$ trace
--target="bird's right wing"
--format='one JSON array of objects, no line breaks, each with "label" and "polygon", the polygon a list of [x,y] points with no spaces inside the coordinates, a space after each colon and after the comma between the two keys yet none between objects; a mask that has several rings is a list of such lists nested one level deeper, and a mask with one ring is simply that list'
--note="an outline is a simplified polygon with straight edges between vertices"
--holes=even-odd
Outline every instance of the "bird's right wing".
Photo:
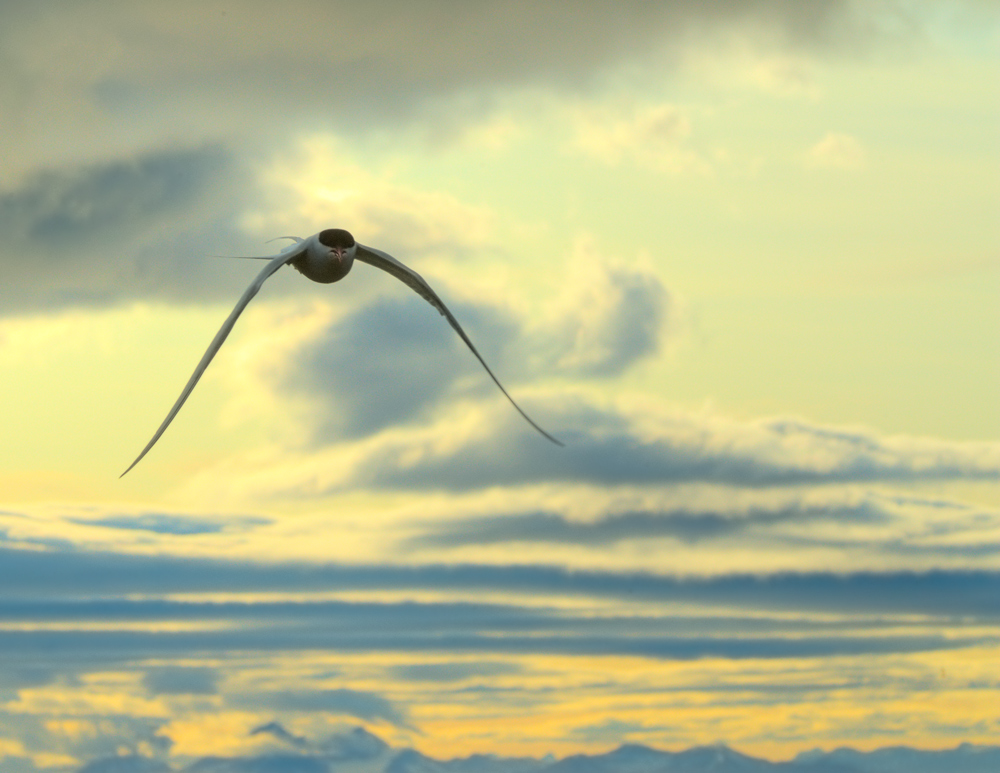
[{"label": "bird's right wing", "polygon": [[238,318],[266,280],[285,264],[295,259],[304,251],[304,247],[297,245],[298,249],[291,249],[276,256],[265,257],[269,262],[246,290],[212,341],[183,390],[168,414],[150,441],[121,477],[131,470],[147,453],[158,440],[177,414],[233,328]]},{"label": "bird's right wing", "polygon": [[379,250],[358,244],[355,259],[367,263],[383,270],[400,280],[415,291],[442,314],[479,361],[497,386],[513,406],[532,427],[553,443],[560,446],[564,444],[544,430],[529,417],[512,398],[489,367],[457,320],[430,286],[419,274],[388,254]]}]

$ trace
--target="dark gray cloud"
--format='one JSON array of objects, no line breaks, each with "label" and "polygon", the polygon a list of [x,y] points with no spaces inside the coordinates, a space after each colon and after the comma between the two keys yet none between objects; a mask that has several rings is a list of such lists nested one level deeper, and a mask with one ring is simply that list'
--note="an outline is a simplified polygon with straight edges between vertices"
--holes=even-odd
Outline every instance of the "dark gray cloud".
[{"label": "dark gray cloud", "polygon": [[399,727],[410,727],[404,710],[381,695],[369,692],[340,688],[317,690],[292,690],[269,692],[259,692],[236,699],[237,703],[268,709],[277,712],[342,714],[366,721],[385,721]]},{"label": "dark gray cloud", "polygon": [[55,665],[38,662],[39,663],[12,663],[0,671],[0,692],[10,691],[12,693],[21,688],[38,686],[48,684],[52,682],[61,675],[62,669]]},{"label": "dark gray cloud", "polygon": [[617,270],[610,272],[606,291],[618,293],[615,309],[602,320],[601,334],[598,340],[588,343],[598,349],[597,355],[581,363],[580,370],[582,375],[612,376],[621,374],[637,360],[656,353],[660,344],[661,328],[667,309],[667,294],[656,277],[638,272]]},{"label": "dark gray cloud", "polygon": [[944,773],[961,770],[965,773],[986,773],[1000,765],[1000,747],[984,745],[962,744],[953,749],[921,750],[900,746],[878,749],[866,752],[844,747],[828,752],[817,750],[800,753],[794,758],[795,762],[817,767],[822,763],[828,763],[835,771],[839,765],[849,770],[854,769],[866,773],[870,771],[905,770],[915,773]]},{"label": "dark gray cloud", "polygon": [[148,669],[145,673],[143,680],[144,687],[153,695],[213,695],[217,693],[217,683],[221,676],[218,669],[207,667],[169,666]]},{"label": "dark gray cloud", "polygon": [[636,432],[622,415],[581,403],[557,405],[550,399],[543,405],[526,404],[524,409],[567,445],[555,449],[513,420],[497,424],[488,436],[472,440],[447,455],[433,449],[415,456],[415,443],[383,444],[360,462],[349,485],[385,489],[446,489],[460,491],[494,486],[562,482],[608,485],[703,482],[754,488],[779,486],[958,479],[1000,480],[1000,457],[995,444],[970,444],[882,438],[862,431],[849,432],[784,420],[723,427],[678,417],[662,422],[656,434]]},{"label": "dark gray cloud", "polygon": [[[379,300],[333,322],[295,353],[279,389],[298,391],[326,408],[316,412],[321,418],[310,428],[316,442],[331,441],[373,433],[386,427],[423,418],[460,387],[481,397],[498,394],[491,380],[447,322],[428,303],[403,286],[391,299]],[[565,318],[541,331],[528,331],[517,317],[497,306],[452,300],[444,290],[438,291],[491,368],[505,386],[536,376],[614,376],[659,349],[669,297],[660,280],[649,272],[617,270],[608,272],[603,292],[613,299],[596,320],[590,319],[593,335],[580,337],[580,319]]]},{"label": "dark gray cloud", "polygon": [[317,414],[323,417],[313,429],[316,440],[336,439],[372,433],[392,424],[404,423],[433,408],[459,375],[479,367],[461,341],[443,318],[422,299],[414,295],[410,298],[379,301],[335,322],[301,350],[283,388],[295,389],[323,402],[325,408]]},{"label": "dark gray cloud", "polygon": [[[292,138],[323,130],[370,139],[410,125],[425,125],[442,137],[490,112],[500,91],[527,86],[583,91],[598,83],[609,67],[655,58],[657,71],[673,60],[663,50],[734,28],[769,45],[827,48],[869,37],[875,13],[844,0],[803,3],[775,0],[658,3],[591,0],[571,8],[520,2],[498,8],[445,0],[417,4],[400,0],[375,7],[358,0],[330,3],[302,0],[277,6],[256,0],[233,12],[214,6],[178,10],[171,3],[55,3],[44,13],[31,6],[6,3],[0,42],[0,125],[8,153],[8,187],[0,195],[0,257],[6,280],[0,290],[3,312],[76,304],[106,304],[124,297],[217,298],[227,294],[218,281],[227,269],[196,264],[206,255],[246,247],[233,223],[249,204],[247,170]],[[631,325],[621,341],[641,348],[643,327]],[[611,357],[596,368],[620,369]]]},{"label": "dark gray cloud", "polygon": [[17,755],[4,756],[3,762],[5,767],[5,773],[41,773],[43,769],[35,766],[34,761],[30,758]]},{"label": "dark gray cloud", "polygon": [[235,516],[201,517],[160,513],[145,513],[136,515],[111,515],[95,519],[68,518],[72,522],[85,525],[92,525],[125,530],[146,531],[159,534],[186,535],[214,534],[226,531],[241,531],[272,523],[271,519],[257,517]]},{"label": "dark gray cloud", "polygon": [[203,758],[184,769],[193,773],[328,773],[331,769],[328,762],[318,757],[294,754],[271,754],[244,758]]},{"label": "dark gray cloud", "polygon": [[641,511],[607,515],[593,521],[572,520],[558,513],[543,512],[524,515],[504,515],[465,519],[446,524],[416,538],[413,544],[442,547],[513,542],[534,542],[603,545],[626,540],[656,538],[672,538],[685,543],[695,543],[709,539],[722,539],[775,526],[822,521],[865,523],[887,522],[892,515],[866,502],[854,505],[840,504],[813,506],[802,504],[778,508],[752,508],[742,513],[695,512],[683,509],[657,512]]},{"label": "dark gray cloud", "polygon": [[[270,631],[191,632],[175,633],[107,631],[24,631],[0,632],[0,651],[7,657],[17,657],[21,652],[43,649],[55,657],[70,657],[77,653],[103,653],[112,663],[155,657],[177,657],[190,652],[211,652],[219,655],[235,650],[267,653],[304,651],[437,653],[584,656],[624,656],[683,661],[710,657],[734,660],[801,658],[900,654],[995,646],[1000,638],[982,635],[956,636],[915,634],[867,636],[752,637],[636,636],[619,631],[608,635],[583,635],[575,633],[496,636],[476,633],[410,634],[388,636],[383,633],[358,634],[289,628]],[[343,696],[292,697],[281,694],[271,704],[252,695],[247,701],[255,706],[273,710],[340,713],[363,718],[379,718],[401,725],[401,718],[377,702]]]},{"label": "dark gray cloud", "polygon": [[[974,570],[941,570],[921,572],[895,572],[735,574],[706,578],[679,578],[648,573],[572,570],[552,566],[462,564],[417,566],[263,563],[83,552],[0,549],[0,613],[6,620],[57,619],[127,619],[134,614],[113,598],[83,601],[89,596],[123,596],[129,594],[153,594],[142,614],[153,620],[172,613],[162,595],[184,593],[323,592],[353,590],[439,590],[464,593],[485,590],[503,592],[654,601],[684,601],[716,606],[774,610],[831,611],[870,614],[892,613],[992,619],[1000,616],[1000,572]],[[499,608],[488,606],[461,607],[461,614],[468,620],[474,615],[506,625]],[[215,605],[204,608],[235,618],[254,614],[252,605]],[[399,626],[409,615],[418,620],[428,614],[424,607],[402,605],[392,611]],[[288,604],[285,617],[307,608]]]},{"label": "dark gray cloud", "polygon": [[[457,634],[539,634],[550,633],[606,636],[627,630],[630,636],[652,636],[697,635],[702,637],[804,635],[840,636],[861,630],[872,632],[893,629],[892,612],[883,612],[884,618],[877,623],[865,618],[866,610],[841,610],[847,615],[841,620],[816,620],[804,603],[797,609],[805,615],[797,620],[757,613],[749,618],[744,615],[659,615],[655,613],[623,615],[578,615],[528,605],[425,602],[380,603],[295,601],[277,602],[217,602],[111,599],[98,603],[83,601],[33,601],[34,613],[27,602],[2,604],[2,620],[36,623],[60,623],[73,630],[71,623],[166,622],[193,624],[203,622],[206,629],[222,624],[230,631],[259,627],[262,635],[248,638],[259,648],[278,647],[283,636],[291,647],[300,641],[326,641],[351,649],[366,643],[379,648],[399,636],[422,637],[432,642],[438,636]],[[447,682],[519,672],[519,665],[502,661],[477,660],[410,664],[392,672],[398,676],[413,681]],[[155,687],[163,685],[166,690],[211,688],[218,677],[215,671],[202,667],[185,666],[176,670],[166,666],[140,667],[148,690],[152,671]],[[26,652],[12,667],[29,675],[38,669],[37,661]],[[96,668],[97,661],[84,660],[76,664],[76,671]],[[726,607],[725,599],[718,599],[709,605]]]},{"label": "dark gray cloud", "polygon": [[43,257],[36,252],[44,250],[51,271],[66,270],[81,250],[117,241],[127,243],[138,233],[169,221],[211,187],[214,180],[227,169],[229,158],[221,147],[214,145],[195,149],[161,150],[138,156],[72,168],[63,168],[39,172],[30,177],[17,188],[0,194],[0,223],[6,238],[13,238],[33,248],[36,260]]},{"label": "dark gray cloud", "polygon": [[[729,773],[753,771],[759,773],[879,773],[890,770],[906,770],[915,773],[993,773],[1000,762],[1000,746],[962,744],[952,749],[923,750],[902,746],[887,747],[866,752],[844,747],[828,752],[816,750],[801,753],[789,760],[776,762],[744,754],[721,744],[669,752],[637,744],[624,744],[609,752],[591,755],[578,754],[559,759],[514,758],[494,755],[473,755],[465,758],[439,759],[429,757],[413,749],[401,749],[374,770],[389,773],[616,773],[625,770],[715,771]],[[323,754],[303,755],[264,755],[244,758],[202,758],[183,769],[190,773],[326,773],[335,761]],[[77,773],[160,773],[175,769],[151,760],[132,756],[102,760],[82,769]],[[612,720],[603,726],[581,729],[580,735],[601,733],[601,740],[611,744],[616,733],[649,731],[645,726]],[[24,767],[25,772],[35,773],[35,767]]]},{"label": "dark gray cloud", "polygon": [[244,173],[236,168],[229,152],[216,145],[160,149],[80,165],[51,168],[30,175],[16,186],[0,192],[0,266],[6,279],[0,287],[0,305],[5,313],[64,306],[101,305],[138,298],[185,298],[191,300],[231,296],[235,299],[252,277],[243,264],[245,279],[240,279],[239,262],[214,259],[212,253],[232,253],[235,243],[246,249],[245,237],[236,233],[236,214],[248,198],[238,192],[245,184]]},{"label": "dark gray cloud", "polygon": [[327,758],[338,761],[361,760],[370,760],[385,754],[389,750],[389,746],[380,738],[362,727],[357,727],[345,733],[337,733],[321,741],[319,745]]},{"label": "dark gray cloud", "polygon": [[79,773],[169,773],[172,769],[167,763],[140,755],[124,755],[120,756],[108,757],[92,761],[80,768]]},{"label": "dark gray cloud", "polygon": [[[274,121],[259,114],[274,113],[306,129],[332,123],[353,129],[371,129],[390,117],[397,121],[455,93],[523,85],[580,88],[589,84],[602,69],[622,61],[634,61],[676,43],[735,27],[758,39],[817,49],[846,45],[854,48],[871,37],[873,13],[867,7],[838,0],[801,3],[790,0],[721,0],[660,3],[589,0],[570,7],[522,2],[497,7],[446,0],[419,3],[397,0],[375,6],[356,0],[332,4],[311,0],[285,3],[280,9],[258,0],[229,13],[211,5],[180,13],[168,2],[147,3],[139,10],[126,4],[106,3],[78,11],[71,2],[59,4],[67,22],[64,35],[47,23],[44,14],[22,8],[8,18],[8,35],[18,35],[27,47],[71,76],[62,80],[83,91],[87,106],[117,119],[135,113],[138,125],[151,132],[175,110],[196,111],[216,126],[251,119],[266,125]],[[16,46],[7,44],[6,93],[11,117],[32,109],[31,91],[52,85],[53,71],[38,71]],[[71,38],[96,20],[100,31],[92,45]],[[99,59],[100,68],[90,63],[102,49],[114,48],[118,56]],[[194,132],[198,123],[184,122]],[[21,123],[10,117],[11,129]]]},{"label": "dark gray cloud", "polygon": [[305,748],[309,746],[309,740],[303,736],[296,735],[287,730],[280,722],[270,722],[252,730],[249,735],[254,736],[265,735],[271,737],[285,744],[298,748]]},{"label": "dark gray cloud", "polygon": [[[8,668],[27,670],[58,660],[67,674],[91,672],[109,667],[138,670],[150,691],[202,695],[217,687],[216,672],[207,667],[172,670],[171,658],[228,657],[230,653],[321,651],[449,654],[485,658],[485,663],[502,663],[504,656],[528,654],[618,655],[685,660],[706,657],[737,659],[816,657],[921,652],[995,644],[996,638],[982,632],[1000,619],[1000,574],[994,572],[800,573],[674,578],[638,573],[589,572],[540,567],[454,566],[396,567],[269,565],[81,554],[17,556],[6,550],[0,568],[20,579],[0,582],[9,597],[0,604],[0,619],[22,624],[0,630],[0,651]],[[537,606],[468,603],[291,601],[207,602],[124,598],[132,594],[251,593],[265,589],[270,592],[347,591],[383,589],[464,593],[482,591],[694,605],[728,611],[724,617],[675,616],[652,611],[627,615],[581,614]],[[276,713],[324,711],[406,725],[404,710],[376,695],[345,689],[271,692],[232,698]],[[403,677],[440,680],[477,675],[459,668],[416,669]],[[928,634],[912,628],[912,614],[952,629],[946,634]],[[185,623],[178,629],[134,625],[164,621]],[[762,616],[763,610],[797,613],[798,619]],[[837,621],[816,620],[817,613],[847,616]],[[118,598],[88,599],[94,593]]]},{"label": "dark gray cloud", "polygon": [[294,748],[300,751],[312,751],[321,755],[324,760],[332,762],[344,762],[370,760],[385,756],[391,749],[382,739],[360,726],[345,732],[338,732],[317,741],[289,732],[280,722],[272,721],[251,731],[250,736],[266,735],[274,739],[284,746]]}]

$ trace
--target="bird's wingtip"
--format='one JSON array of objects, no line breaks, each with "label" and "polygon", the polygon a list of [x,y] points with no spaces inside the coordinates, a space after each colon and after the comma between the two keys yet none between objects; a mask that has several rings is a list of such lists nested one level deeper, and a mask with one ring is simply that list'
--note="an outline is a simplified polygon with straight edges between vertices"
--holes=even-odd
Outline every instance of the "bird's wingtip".
[{"label": "bird's wingtip", "polygon": [[560,447],[565,447],[565,444],[561,441],[548,433],[543,431],[542,433],[544,437],[550,441],[554,444]]},{"label": "bird's wingtip", "polygon": [[137,458],[124,472],[120,474],[119,479],[123,477],[135,467],[145,454],[145,452]]}]

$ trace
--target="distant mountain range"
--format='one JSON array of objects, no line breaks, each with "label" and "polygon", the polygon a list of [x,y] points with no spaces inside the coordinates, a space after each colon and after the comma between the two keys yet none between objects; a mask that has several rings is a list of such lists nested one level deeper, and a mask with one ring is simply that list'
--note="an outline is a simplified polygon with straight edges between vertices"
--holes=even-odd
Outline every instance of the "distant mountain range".
[{"label": "distant mountain range", "polygon": [[395,750],[379,738],[361,727],[316,744],[289,732],[277,722],[253,730],[253,735],[265,735],[275,742],[275,751],[253,757],[235,758],[203,758],[183,768],[173,768],[164,762],[138,756],[107,758],[90,762],[77,773],[268,773],[996,773],[1000,772],[1000,746],[963,744],[951,750],[926,751],[905,747],[889,747],[866,753],[843,747],[831,752],[807,751],[788,761],[774,762],[742,754],[723,745],[692,748],[681,752],[668,752],[630,743],[605,754],[569,756],[563,759],[509,758],[491,755],[476,755],[448,760],[432,759],[413,749]]}]

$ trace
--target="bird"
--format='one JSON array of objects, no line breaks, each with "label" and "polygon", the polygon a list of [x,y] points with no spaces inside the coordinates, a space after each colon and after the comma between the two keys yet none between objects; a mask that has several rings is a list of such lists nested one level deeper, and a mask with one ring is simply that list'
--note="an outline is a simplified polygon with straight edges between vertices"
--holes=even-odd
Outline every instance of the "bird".
[{"label": "bird", "polygon": [[442,315],[465,343],[512,405],[530,425],[548,440],[560,447],[564,444],[544,430],[523,411],[510,395],[487,364],[450,310],[420,274],[383,251],[357,243],[351,233],[344,229],[335,228],[323,230],[306,238],[292,236],[276,237],[294,241],[276,255],[260,256],[238,256],[269,261],[243,294],[207,349],[170,411],[149,442],[133,462],[119,477],[123,477],[141,461],[159,439],[178,413],[230,333],[242,312],[259,291],[266,280],[286,264],[291,265],[311,281],[327,284],[339,281],[350,272],[356,260],[380,269],[395,277],[414,290]]}]

